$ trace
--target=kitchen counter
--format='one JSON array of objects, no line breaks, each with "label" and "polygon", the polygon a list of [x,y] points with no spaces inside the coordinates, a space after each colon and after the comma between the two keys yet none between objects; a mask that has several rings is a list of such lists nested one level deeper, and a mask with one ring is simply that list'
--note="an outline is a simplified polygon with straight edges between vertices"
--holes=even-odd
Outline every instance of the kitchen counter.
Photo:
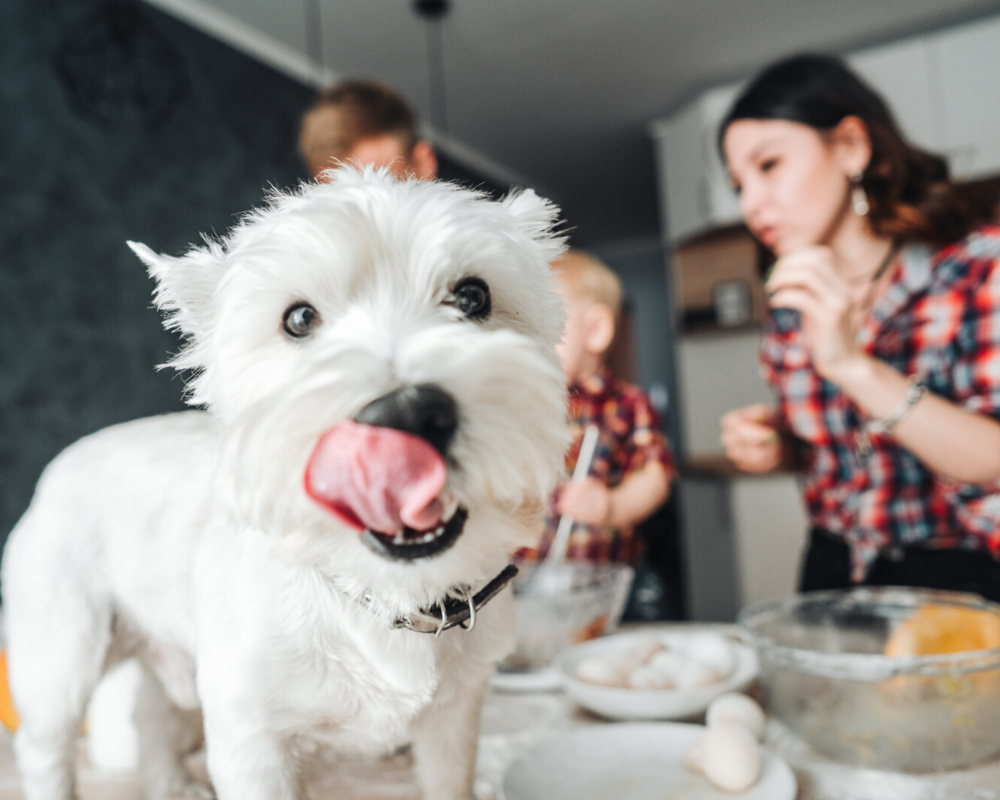
[{"label": "kitchen counter", "polygon": [[[764,742],[791,765],[799,782],[798,800],[1000,800],[1000,761],[963,771],[925,775],[893,773],[851,767],[825,759],[775,721],[769,721]],[[495,785],[514,756],[547,736],[584,725],[609,724],[580,709],[561,693],[511,694],[492,691],[487,698],[483,714],[476,785],[476,800],[495,800]],[[408,752],[379,760],[342,760],[320,757],[308,763],[302,773],[308,799],[320,800],[421,800]],[[79,793],[81,800],[141,800],[142,795],[137,775],[102,773],[88,766],[81,748]],[[0,800],[22,800],[11,749],[11,736],[0,734]],[[195,755],[191,767],[203,774],[203,760]]]},{"label": "kitchen counter", "polygon": [[[1000,761],[961,771],[922,775],[895,773],[854,767],[832,761],[819,754],[777,721],[770,720],[765,731],[765,744],[787,761],[794,771],[799,785],[798,800],[1000,800]],[[494,800],[493,788],[509,762],[518,752],[544,737],[559,731],[587,724],[609,724],[575,707],[564,694],[508,695],[492,692],[488,699],[484,712],[478,769],[477,800]]]}]

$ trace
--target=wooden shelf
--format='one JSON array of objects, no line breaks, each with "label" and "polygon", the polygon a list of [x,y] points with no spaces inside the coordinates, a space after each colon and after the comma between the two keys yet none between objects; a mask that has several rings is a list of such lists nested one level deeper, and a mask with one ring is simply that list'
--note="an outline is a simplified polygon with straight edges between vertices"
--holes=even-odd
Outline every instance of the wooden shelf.
[{"label": "wooden shelf", "polygon": [[761,269],[763,254],[759,245],[743,225],[718,230],[689,241],[673,250],[672,263],[673,281],[681,332],[693,331],[703,328],[726,330],[731,328],[717,324],[715,317],[715,289],[722,284],[735,282],[744,284],[749,294],[750,315],[746,322],[734,327],[761,325],[767,312],[761,277]]},{"label": "wooden shelf", "polygon": [[700,478],[729,479],[762,478],[795,474],[795,471],[785,468],[781,468],[765,473],[753,473],[740,470],[723,455],[702,455],[689,457],[680,464],[679,471],[682,476]]},{"label": "wooden shelf", "polygon": [[759,321],[751,321],[746,323],[738,325],[723,326],[716,323],[708,323],[683,327],[676,333],[685,337],[706,337],[723,336],[733,334],[743,334],[751,332],[762,332],[764,327],[763,323]]},{"label": "wooden shelf", "polygon": [[686,459],[680,466],[680,471],[682,475],[694,477],[727,478],[741,476],[745,474],[736,468],[724,455],[705,455],[703,456],[693,456]]}]

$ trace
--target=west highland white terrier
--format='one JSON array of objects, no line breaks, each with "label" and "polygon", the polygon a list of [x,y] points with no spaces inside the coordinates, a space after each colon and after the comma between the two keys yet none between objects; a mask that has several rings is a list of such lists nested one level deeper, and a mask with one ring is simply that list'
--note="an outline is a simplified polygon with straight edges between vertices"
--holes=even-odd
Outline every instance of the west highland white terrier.
[{"label": "west highland white terrier", "polygon": [[395,180],[384,171],[340,169],[292,194],[278,194],[225,237],[174,258],[131,244],[158,283],[156,302],[187,341],[171,365],[191,373],[190,401],[208,408],[130,422],[100,431],[69,447],[46,468],[29,508],[10,536],[1,568],[11,687],[22,721],[14,742],[26,800],[66,800],[73,797],[76,741],[87,700],[102,673],[124,657],[137,656],[144,670],[137,710],[142,767],[152,800],[206,796],[182,769],[182,758],[204,735],[211,784],[221,800],[290,800],[298,797],[296,759],[319,744],[357,753],[385,753],[410,741],[427,800],[471,798],[481,703],[495,665],[514,644],[509,555],[534,539],[542,502],[560,470],[566,438],[563,377],[553,346],[561,336],[563,312],[547,267],[564,245],[553,229],[558,209],[528,190],[497,202],[450,184]]}]

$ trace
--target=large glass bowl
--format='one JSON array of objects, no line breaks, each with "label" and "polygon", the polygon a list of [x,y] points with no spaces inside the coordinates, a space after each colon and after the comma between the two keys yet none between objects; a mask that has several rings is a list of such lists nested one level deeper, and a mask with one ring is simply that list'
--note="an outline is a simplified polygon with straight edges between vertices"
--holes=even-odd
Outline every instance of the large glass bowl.
[{"label": "large glass bowl", "polygon": [[993,626],[1000,617],[1000,606],[972,595],[890,587],[808,593],[752,605],[742,611],[738,620],[756,644],[769,712],[825,755],[854,764],[894,770],[931,771],[954,769],[997,757],[1000,752],[1000,648],[937,655],[891,656],[883,654],[893,632],[920,609],[932,604],[947,609],[967,609],[987,616],[974,618]]},{"label": "large glass bowl", "polygon": [[567,647],[614,630],[619,622],[627,600],[634,572],[630,566],[622,564],[607,564],[599,565],[581,561],[567,561],[555,566],[521,565],[513,586],[517,629],[515,650],[500,666],[501,671],[512,672],[535,671],[549,666],[557,654]]}]

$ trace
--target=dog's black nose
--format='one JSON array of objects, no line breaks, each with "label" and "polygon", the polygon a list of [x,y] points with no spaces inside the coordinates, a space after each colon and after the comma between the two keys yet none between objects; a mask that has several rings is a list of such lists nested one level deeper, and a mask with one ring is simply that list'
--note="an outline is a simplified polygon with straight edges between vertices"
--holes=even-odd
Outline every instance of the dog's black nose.
[{"label": "dog's black nose", "polygon": [[371,401],[354,417],[357,423],[391,428],[422,437],[444,456],[458,426],[457,406],[451,396],[436,386],[426,384],[404,387]]}]

